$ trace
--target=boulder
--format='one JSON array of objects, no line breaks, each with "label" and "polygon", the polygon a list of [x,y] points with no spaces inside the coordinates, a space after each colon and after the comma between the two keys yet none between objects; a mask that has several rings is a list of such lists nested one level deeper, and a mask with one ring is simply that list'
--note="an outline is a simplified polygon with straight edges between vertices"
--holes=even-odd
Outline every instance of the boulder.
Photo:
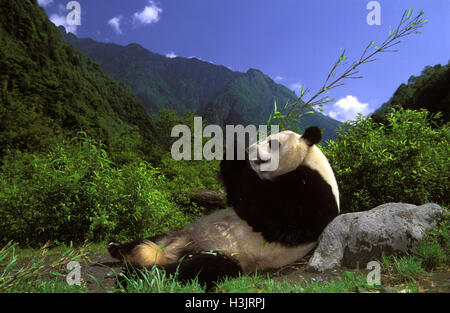
[{"label": "boulder", "polygon": [[380,259],[382,252],[389,255],[401,252],[414,253],[417,247],[418,240],[422,238],[425,232],[437,224],[438,216],[444,212],[443,208],[435,204],[427,204],[419,206],[402,203],[387,203],[368,211],[343,214],[335,218],[325,229],[319,238],[317,247],[309,261],[306,270],[311,271],[316,271],[320,272],[342,266],[352,268],[358,267],[365,268],[368,262]]}]

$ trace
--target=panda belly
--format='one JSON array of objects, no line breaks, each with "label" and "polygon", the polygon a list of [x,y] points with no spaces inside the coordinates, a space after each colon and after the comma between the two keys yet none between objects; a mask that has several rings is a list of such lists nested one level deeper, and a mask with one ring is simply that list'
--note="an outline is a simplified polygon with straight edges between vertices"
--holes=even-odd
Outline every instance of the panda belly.
[{"label": "panda belly", "polygon": [[155,238],[141,239],[123,244],[113,242],[108,245],[108,249],[111,255],[125,263],[140,267],[147,267],[157,265],[163,266],[168,274],[178,273],[182,279],[193,279],[198,276],[199,281],[211,286],[211,283],[226,276],[235,277],[240,272],[244,274],[278,268],[294,262],[309,253],[315,246],[317,242],[307,242],[293,246],[289,246],[276,242],[266,242],[260,232],[254,232],[247,222],[238,217],[234,209],[228,209],[205,216],[201,218],[184,230],[170,232],[160,235]]},{"label": "panda belly", "polygon": [[244,273],[259,271],[280,267],[293,262],[304,256],[315,247],[315,242],[307,243],[292,247],[285,246],[281,244],[273,242],[267,243],[264,239],[261,233],[253,232],[251,227],[245,221],[238,217],[234,210],[230,209],[224,211],[220,211],[204,217],[193,224],[187,229],[189,236],[198,248],[206,252],[215,252],[222,253],[235,260],[240,266]]}]

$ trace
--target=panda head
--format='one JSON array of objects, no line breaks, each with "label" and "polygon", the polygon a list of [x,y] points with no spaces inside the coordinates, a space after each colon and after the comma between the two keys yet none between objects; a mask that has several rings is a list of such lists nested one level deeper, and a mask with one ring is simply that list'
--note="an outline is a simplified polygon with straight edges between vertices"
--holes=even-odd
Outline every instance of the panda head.
[{"label": "panda head", "polygon": [[317,127],[308,127],[302,136],[291,131],[283,131],[279,133],[268,136],[264,141],[254,144],[249,147],[249,161],[251,169],[263,180],[273,180],[280,176],[295,170],[300,166],[305,166],[317,172],[323,181],[330,185],[332,192],[339,208],[339,193],[336,179],[332,169],[327,159],[321,150],[316,146],[322,139],[321,130]]},{"label": "panda head", "polygon": [[251,145],[249,149],[250,161],[250,166],[258,175],[262,179],[267,180],[271,180],[279,176],[290,172],[296,169],[307,161],[307,159],[321,151],[315,145],[320,142],[322,136],[319,127],[308,127],[303,135],[299,135],[291,131],[283,131],[279,133],[268,136],[264,141]]},{"label": "panda head", "polygon": [[273,180],[279,176],[286,174],[297,169],[300,165],[305,166],[319,173],[321,177],[331,188],[339,208],[339,193],[337,183],[332,169],[327,159],[321,150],[316,146],[322,139],[321,130],[317,127],[310,127],[305,130],[303,136],[291,131],[283,131],[279,133],[268,136],[264,141],[254,144],[249,147],[249,161],[251,169],[263,180]]}]

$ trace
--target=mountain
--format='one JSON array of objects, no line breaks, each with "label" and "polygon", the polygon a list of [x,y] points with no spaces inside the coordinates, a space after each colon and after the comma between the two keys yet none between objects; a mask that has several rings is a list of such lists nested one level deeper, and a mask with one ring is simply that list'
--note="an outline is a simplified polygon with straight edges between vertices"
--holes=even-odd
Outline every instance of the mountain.
[{"label": "mountain", "polygon": [[[267,123],[268,118],[274,108],[274,101],[276,101],[279,107],[297,100],[297,96],[285,86],[276,83],[271,79],[260,71],[255,69],[250,69],[244,74],[230,82],[224,89],[220,91],[214,99],[199,110],[199,113],[207,119],[209,123],[222,125],[231,124],[254,124],[258,125]],[[299,126],[303,130],[308,126],[317,126],[324,129],[324,137],[325,141],[334,137],[334,131],[341,123],[316,111],[313,115],[307,115],[302,118]]]},{"label": "mountain", "polygon": [[[217,65],[194,58],[185,58],[181,57],[169,58],[149,51],[137,44],[122,46],[115,44],[97,42],[89,38],[82,39],[60,27],[65,39],[76,48],[84,52],[93,59],[110,75],[115,79],[128,85],[150,115],[166,107],[175,110],[181,114],[188,110],[192,110],[206,119],[208,124],[217,124],[221,126],[228,124],[266,124],[268,118],[274,107],[274,101],[281,105],[294,102],[298,98],[293,92],[284,86],[276,83],[260,71],[255,69],[250,69],[245,73],[233,71],[224,66]],[[324,134],[325,140],[332,138],[341,123],[317,112],[313,115],[304,117],[301,121],[300,129],[304,129],[309,125],[316,125],[325,129]]]},{"label": "mountain", "polygon": [[215,96],[218,91],[225,87],[227,83],[241,75],[223,66],[219,66],[193,58],[189,59],[183,58],[169,58],[149,51],[137,44],[122,46],[110,43],[100,43],[89,38],[81,39],[70,33],[66,33],[64,27],[59,27],[68,42],[78,49],[84,52],[93,59],[109,74],[115,79],[128,85],[139,99],[148,113],[156,113],[161,109],[167,107],[175,110],[179,113],[183,113],[187,110],[197,110]]},{"label": "mountain", "polygon": [[148,140],[152,138],[153,124],[139,102],[128,87],[111,79],[95,62],[66,42],[60,32],[49,20],[44,10],[38,6],[36,0],[0,0],[0,158],[9,149],[35,151],[44,149],[52,144],[52,139],[59,136],[72,135],[79,130],[83,130],[90,136],[108,142],[112,137],[137,130]]},{"label": "mountain", "polygon": [[450,62],[446,65],[426,66],[419,76],[410,76],[407,84],[401,84],[397,89],[389,101],[383,104],[379,109],[374,112],[372,116],[375,121],[383,122],[385,119],[384,115],[395,105],[399,105],[407,109],[426,109],[432,113],[442,112],[442,122],[448,122],[450,118]]}]

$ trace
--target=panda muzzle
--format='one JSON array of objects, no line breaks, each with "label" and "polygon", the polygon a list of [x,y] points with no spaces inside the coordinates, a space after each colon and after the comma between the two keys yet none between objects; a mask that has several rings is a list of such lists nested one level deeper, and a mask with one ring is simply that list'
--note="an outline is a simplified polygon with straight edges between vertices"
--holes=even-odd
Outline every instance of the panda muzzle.
[{"label": "panda muzzle", "polygon": [[271,159],[264,160],[260,158],[255,158],[251,160],[251,162],[257,165],[263,164],[269,162],[270,160]]}]

